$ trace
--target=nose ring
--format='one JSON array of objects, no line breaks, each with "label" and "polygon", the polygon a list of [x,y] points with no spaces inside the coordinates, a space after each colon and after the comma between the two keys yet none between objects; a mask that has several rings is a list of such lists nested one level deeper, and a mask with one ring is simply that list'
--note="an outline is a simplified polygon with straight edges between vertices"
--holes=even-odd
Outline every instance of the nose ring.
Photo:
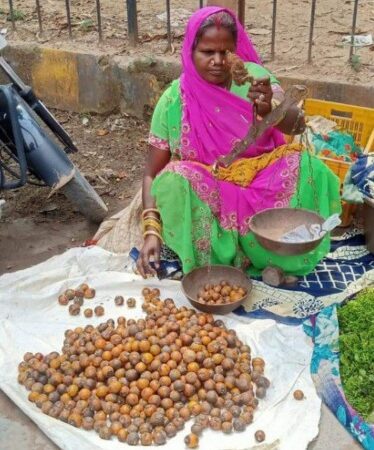
[{"label": "nose ring", "polygon": [[214,59],[213,61],[212,59],[210,63],[213,67],[215,64]]}]

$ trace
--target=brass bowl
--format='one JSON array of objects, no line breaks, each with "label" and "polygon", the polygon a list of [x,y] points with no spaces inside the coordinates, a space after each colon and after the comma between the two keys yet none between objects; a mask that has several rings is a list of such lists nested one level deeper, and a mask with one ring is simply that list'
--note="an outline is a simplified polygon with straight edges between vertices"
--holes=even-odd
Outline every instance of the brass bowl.
[{"label": "brass bowl", "polygon": [[314,224],[324,224],[324,219],[318,213],[306,209],[298,208],[276,208],[264,210],[256,214],[251,218],[249,226],[259,244],[264,248],[279,255],[286,256],[298,255],[306,253],[316,248],[323,239],[323,237],[310,241],[299,243],[291,243],[279,241],[282,235],[303,224],[307,226]]},{"label": "brass bowl", "polygon": [[[207,313],[218,314],[225,314],[229,313],[240,306],[245,301],[249,298],[252,287],[252,282],[242,270],[234,267],[223,265],[214,265],[210,266],[205,266],[194,269],[182,278],[182,290],[184,294],[195,308]],[[222,281],[226,281],[233,285],[237,285],[246,290],[247,294],[242,298],[232,303],[220,305],[213,305],[202,303],[197,300],[198,296],[198,291],[206,284],[217,284]]]}]

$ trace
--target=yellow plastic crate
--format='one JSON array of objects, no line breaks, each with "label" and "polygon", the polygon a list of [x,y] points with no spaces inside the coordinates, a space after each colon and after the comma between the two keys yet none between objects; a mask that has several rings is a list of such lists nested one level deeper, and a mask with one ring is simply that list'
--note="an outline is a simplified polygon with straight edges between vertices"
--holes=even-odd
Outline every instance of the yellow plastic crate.
[{"label": "yellow plastic crate", "polygon": [[374,151],[374,136],[373,132],[374,128],[374,109],[363,107],[339,103],[314,99],[306,99],[304,108],[305,110],[305,114],[310,116],[315,115],[319,115],[329,119],[335,121],[342,130],[345,130],[354,136],[356,144],[360,146],[368,152]]},{"label": "yellow plastic crate", "polygon": [[[338,124],[339,128],[348,132],[354,136],[356,144],[362,147],[366,153],[374,151],[374,109],[351,105],[314,99],[306,99],[304,107],[306,116],[311,116],[318,115],[334,121]],[[339,178],[342,185],[351,163],[334,159],[322,157],[321,158],[328,166]],[[349,226],[352,216],[357,206],[342,201],[342,226]]]}]

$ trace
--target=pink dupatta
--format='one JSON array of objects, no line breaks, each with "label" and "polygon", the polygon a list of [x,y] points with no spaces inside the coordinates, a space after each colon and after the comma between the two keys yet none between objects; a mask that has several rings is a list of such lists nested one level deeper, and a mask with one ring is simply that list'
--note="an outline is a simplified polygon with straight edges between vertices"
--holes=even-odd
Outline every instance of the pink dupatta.
[{"label": "pink dupatta", "polygon": [[[248,234],[250,218],[257,212],[266,208],[283,207],[288,205],[297,184],[299,164],[299,153],[283,157],[257,174],[248,188],[243,188],[232,183],[216,180],[213,175],[196,162],[211,164],[220,156],[228,153],[238,139],[244,137],[253,121],[252,107],[249,102],[222,88],[211,84],[202,79],[196,70],[192,58],[193,45],[199,28],[205,19],[216,12],[224,11],[232,15],[236,21],[238,32],[238,37],[236,53],[245,61],[260,63],[259,57],[240,23],[229,10],[217,7],[206,7],[197,11],[188,22],[182,53],[183,72],[181,78],[182,120],[180,151],[182,161],[171,161],[165,168],[162,173],[168,172],[177,173],[190,182],[192,188],[201,200],[208,205],[224,229],[238,230],[240,234]],[[252,157],[268,152],[285,143],[282,133],[271,127],[255,144],[247,149],[243,156]],[[208,244],[203,242],[200,250]]]},{"label": "pink dupatta", "polygon": [[[205,7],[194,13],[187,25],[182,52],[182,61],[183,71],[181,77],[181,89],[183,101],[183,109],[181,147],[182,159],[194,159],[202,163],[211,164],[220,156],[229,153],[236,141],[244,137],[253,121],[252,107],[250,103],[221,87],[211,84],[200,77],[194,65],[192,57],[193,47],[197,33],[201,25],[210,15],[220,12],[226,12],[232,16],[236,22],[238,33],[236,53],[246,62],[262,63],[249,38],[239,21],[231,11],[220,7]],[[284,143],[283,135],[277,130],[270,127],[254,146],[249,147],[247,151],[243,156],[256,156],[269,151]]]}]

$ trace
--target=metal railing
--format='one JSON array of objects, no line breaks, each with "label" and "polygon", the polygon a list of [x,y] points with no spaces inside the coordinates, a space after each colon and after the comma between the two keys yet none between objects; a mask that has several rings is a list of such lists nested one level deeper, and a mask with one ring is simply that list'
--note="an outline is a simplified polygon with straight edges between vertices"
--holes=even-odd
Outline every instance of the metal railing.
[{"label": "metal railing", "polygon": [[[127,32],[129,44],[133,46],[137,46],[139,38],[138,25],[137,0],[125,0],[127,13]],[[315,24],[317,0],[311,0],[311,5],[309,29],[309,34],[306,59],[308,63],[312,63],[313,40]],[[277,13],[278,4],[277,0],[272,0],[272,22],[271,31],[270,54],[271,59],[274,60],[276,55],[276,35]],[[167,18],[166,29],[167,39],[168,45],[167,49],[171,50],[172,46],[171,13],[170,15],[171,5],[171,0],[165,0],[166,20]],[[352,39],[350,47],[349,58],[351,60],[354,49],[354,36],[356,29],[357,15],[359,0],[354,0],[352,15],[352,20],[351,33]],[[105,37],[103,30],[101,8],[101,4],[100,0],[95,0],[98,40],[101,42]],[[73,40],[71,9],[70,0],[65,0],[66,19],[69,38]],[[43,32],[42,7],[39,0],[35,0],[36,11],[38,20],[39,32],[41,36]],[[9,15],[13,30],[16,30],[16,19],[14,5],[14,0],[8,0],[9,6]],[[239,18],[243,23],[244,19],[245,0],[238,0],[238,14]],[[198,0],[198,8],[203,6],[203,0]]]}]

